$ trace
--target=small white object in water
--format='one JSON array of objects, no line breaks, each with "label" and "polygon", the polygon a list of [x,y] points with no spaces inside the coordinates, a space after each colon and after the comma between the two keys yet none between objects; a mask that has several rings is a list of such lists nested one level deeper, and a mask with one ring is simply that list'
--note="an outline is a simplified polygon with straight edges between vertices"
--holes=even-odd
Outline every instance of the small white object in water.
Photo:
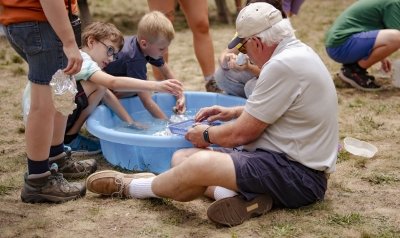
[{"label": "small white object in water", "polygon": [[174,114],[173,116],[172,114],[169,120],[172,123],[176,123],[184,121],[191,119],[192,118],[188,116],[183,114]]},{"label": "small white object in water", "polygon": [[155,134],[152,135],[157,136],[169,136],[173,135],[168,128],[167,129],[153,133]]}]

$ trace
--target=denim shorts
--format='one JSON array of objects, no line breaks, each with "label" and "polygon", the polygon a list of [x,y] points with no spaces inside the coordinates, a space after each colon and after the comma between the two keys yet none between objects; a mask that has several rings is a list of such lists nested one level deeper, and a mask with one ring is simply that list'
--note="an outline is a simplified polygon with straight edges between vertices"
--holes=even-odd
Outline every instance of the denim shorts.
[{"label": "denim shorts", "polygon": [[5,27],[6,35],[11,45],[22,58],[28,63],[29,69],[28,78],[33,83],[44,85],[48,85],[53,75],[58,69],[62,69],[66,67],[68,61],[63,51],[63,45],[58,37],[48,22],[23,22],[9,25]]},{"label": "denim shorts", "polygon": [[273,151],[257,150],[253,152],[244,151],[221,148],[214,148],[214,150],[229,153],[234,163],[236,175],[236,180],[239,191],[247,200],[251,200],[259,194],[268,194],[273,198],[274,206],[292,208],[296,208],[307,205],[323,199],[327,188],[327,179],[324,172],[311,169],[297,162],[287,159],[285,154],[279,153]]},{"label": "denim shorts", "polygon": [[223,90],[226,94],[246,98],[245,86],[247,82],[248,82],[253,79],[255,80],[257,79],[254,75],[247,71],[239,71],[231,69],[224,69],[220,66],[216,71],[214,75],[215,80],[219,88]]},{"label": "denim shorts", "polygon": [[336,47],[327,47],[326,50],[329,56],[338,63],[347,64],[358,62],[359,60],[366,59],[369,57],[373,49],[379,30],[375,30],[371,31],[358,33],[353,35],[341,45]]}]

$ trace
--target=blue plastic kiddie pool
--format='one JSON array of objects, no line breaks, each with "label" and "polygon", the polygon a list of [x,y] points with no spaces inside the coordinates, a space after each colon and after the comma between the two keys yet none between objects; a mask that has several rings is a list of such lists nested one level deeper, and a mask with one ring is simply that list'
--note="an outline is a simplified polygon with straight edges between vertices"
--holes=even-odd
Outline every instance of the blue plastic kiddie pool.
[{"label": "blue plastic kiddie pool", "polygon": [[[100,139],[101,146],[103,155],[107,161],[114,165],[119,166],[125,169],[137,171],[149,171],[155,173],[160,173],[170,168],[170,164],[171,158],[174,152],[179,149],[192,147],[192,144],[184,139],[184,136],[178,135],[170,135],[164,136],[148,134],[144,134],[135,130],[120,130],[119,125],[123,124],[117,115],[104,105],[100,105],[88,119],[86,124],[89,132]],[[213,105],[232,106],[244,105],[245,99],[237,97],[214,93],[198,92],[186,92],[185,95],[188,114],[194,115],[200,108]],[[147,123],[153,119],[150,114],[144,107],[138,97],[124,99],[120,100],[131,116],[136,120],[143,123]],[[157,93],[152,96],[155,101],[169,118],[173,113],[172,109],[175,104],[175,97],[171,95],[162,93]]]}]

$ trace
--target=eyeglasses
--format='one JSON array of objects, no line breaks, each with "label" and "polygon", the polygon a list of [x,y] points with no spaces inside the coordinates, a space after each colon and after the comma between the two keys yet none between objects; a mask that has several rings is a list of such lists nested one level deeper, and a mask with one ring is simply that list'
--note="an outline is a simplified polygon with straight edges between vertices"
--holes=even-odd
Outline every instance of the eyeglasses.
[{"label": "eyeglasses", "polygon": [[114,47],[113,46],[109,46],[102,42],[102,41],[99,40],[97,41],[104,45],[107,49],[107,55],[109,56],[113,56],[113,60],[116,60],[118,52],[116,52]]},{"label": "eyeglasses", "polygon": [[247,54],[247,51],[245,45],[247,42],[248,41],[251,39],[249,37],[248,39],[244,41],[238,49],[239,52],[245,54]]}]

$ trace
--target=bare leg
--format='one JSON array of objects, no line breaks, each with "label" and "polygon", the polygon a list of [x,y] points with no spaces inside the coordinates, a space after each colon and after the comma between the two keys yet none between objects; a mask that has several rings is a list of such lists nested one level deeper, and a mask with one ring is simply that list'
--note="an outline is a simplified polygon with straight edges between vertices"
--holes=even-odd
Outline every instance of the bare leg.
[{"label": "bare leg", "polygon": [[[191,148],[187,149],[183,149],[178,151],[171,161],[171,167],[175,167],[190,158],[191,155],[198,152],[202,150],[203,149],[194,148]],[[214,194],[214,192],[216,188],[216,186],[210,186],[206,188],[206,190],[203,195],[212,199],[215,199]]]},{"label": "bare leg", "polygon": [[171,167],[175,167],[177,166],[189,158],[193,154],[203,150],[204,149],[193,148],[190,148],[186,149],[182,149],[176,152],[171,160]]},{"label": "bare leg", "polygon": [[26,127],[25,136],[27,148],[27,154],[28,158],[34,161],[42,161],[48,159],[50,146],[52,142],[55,118],[55,109],[52,103],[51,104],[52,100],[51,87],[47,85],[41,85],[32,83],[31,94],[31,102],[30,111],[28,115]]},{"label": "bare leg", "polygon": [[85,82],[81,82],[81,83],[86,95],[88,96],[88,104],[87,108],[84,109],[79,117],[72,127],[67,133],[66,131],[66,135],[73,135],[78,133],[89,116],[95,109],[98,105],[102,99],[105,93],[106,89],[106,88],[97,85],[91,82],[83,81]]},{"label": "bare leg", "polygon": [[396,51],[400,48],[400,31],[398,30],[390,29],[386,29],[384,30],[380,30],[377,36],[375,44],[371,54],[366,60],[360,60],[358,63],[362,68],[367,69],[376,63],[384,59]]},{"label": "bare leg", "polygon": [[[157,196],[169,198],[179,201],[189,201],[203,195],[208,186],[221,186],[232,190],[237,191],[236,180],[234,166],[232,159],[228,154],[206,150],[199,150],[189,156],[176,166],[166,172],[159,175],[155,178],[152,184],[152,190]],[[188,156],[187,152],[180,153],[180,150],[172,156],[178,158],[182,156]]]},{"label": "bare leg", "polygon": [[62,144],[64,140],[66,125],[67,121],[67,117],[62,115],[61,113],[57,112],[55,115],[54,124],[53,137],[51,145],[53,146]]},{"label": "bare leg", "polygon": [[240,0],[235,0],[235,4],[237,13],[239,13],[242,8],[242,1]]},{"label": "bare leg", "polygon": [[[191,148],[189,149],[183,149],[178,152],[177,156],[174,156],[171,161],[171,167],[175,167],[177,166],[189,158],[189,156],[199,151],[201,151],[201,149],[195,148]],[[214,191],[216,187],[217,186],[209,186],[204,193],[204,195],[212,199],[214,199]]]},{"label": "bare leg", "polygon": [[206,0],[196,1],[196,4],[188,0],[180,0],[181,7],[184,13],[189,26],[191,28],[193,35],[193,43],[195,50],[196,57],[199,62],[204,77],[213,75],[215,71],[214,49],[210,32],[209,31],[208,6],[208,2]]}]

